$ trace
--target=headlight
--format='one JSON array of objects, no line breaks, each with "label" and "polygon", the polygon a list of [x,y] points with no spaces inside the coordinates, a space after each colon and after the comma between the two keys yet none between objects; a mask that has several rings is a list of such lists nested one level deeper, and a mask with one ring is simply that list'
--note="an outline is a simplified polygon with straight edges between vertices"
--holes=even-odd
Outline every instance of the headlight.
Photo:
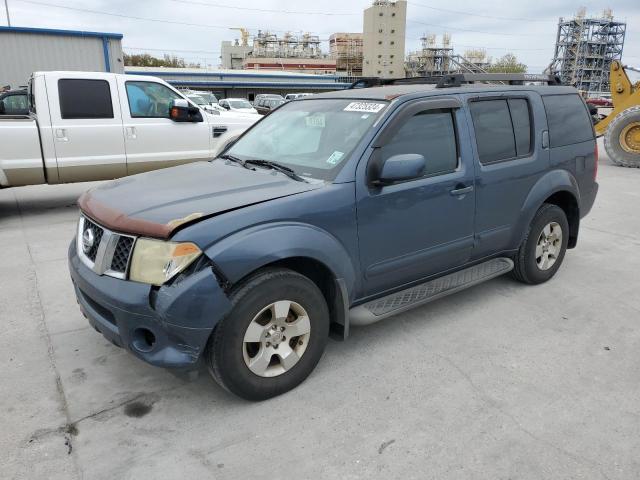
[{"label": "headlight", "polygon": [[201,251],[194,243],[179,243],[141,238],[136,241],[132,258],[129,279],[135,281],[160,286],[182,271],[201,255]]}]

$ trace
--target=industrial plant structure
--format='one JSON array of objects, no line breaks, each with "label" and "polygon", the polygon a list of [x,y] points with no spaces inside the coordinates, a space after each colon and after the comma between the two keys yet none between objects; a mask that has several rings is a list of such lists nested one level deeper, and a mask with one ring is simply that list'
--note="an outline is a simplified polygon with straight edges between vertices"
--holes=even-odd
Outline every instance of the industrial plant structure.
[{"label": "industrial plant structure", "polygon": [[422,44],[422,49],[416,52],[412,52],[407,56],[406,63],[407,73],[409,77],[422,76],[440,76],[453,73],[484,73],[489,65],[485,50],[479,49],[466,51],[464,56],[455,53],[451,43],[451,35],[446,32],[443,36],[441,45],[437,45],[437,40],[436,35],[430,34],[426,34],[421,38]]},{"label": "industrial plant structure", "polygon": [[611,10],[605,10],[600,18],[586,18],[586,9],[582,8],[574,18],[566,20],[561,17],[559,20],[554,57],[549,67],[550,72],[559,76],[563,83],[572,85],[590,96],[596,96],[610,91],[609,80],[609,73],[612,60],[621,60],[624,44],[626,23],[614,20]]},{"label": "industrial plant structure", "polygon": [[337,73],[346,77],[357,77],[362,75],[363,55],[363,33],[334,33],[329,38],[330,57],[335,59]]}]

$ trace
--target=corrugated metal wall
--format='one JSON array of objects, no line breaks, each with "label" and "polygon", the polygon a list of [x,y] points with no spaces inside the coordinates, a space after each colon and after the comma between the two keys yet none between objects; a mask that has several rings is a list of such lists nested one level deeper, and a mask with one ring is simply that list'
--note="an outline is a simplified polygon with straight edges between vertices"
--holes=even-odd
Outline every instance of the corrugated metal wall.
[{"label": "corrugated metal wall", "polygon": [[[26,84],[32,72],[36,71],[59,70],[95,71],[106,71],[103,43],[103,39],[99,37],[66,36],[35,33],[0,31],[0,85],[10,85],[14,88]],[[106,38],[109,44],[111,71],[117,73],[123,73],[122,49],[120,40],[113,38]]]}]

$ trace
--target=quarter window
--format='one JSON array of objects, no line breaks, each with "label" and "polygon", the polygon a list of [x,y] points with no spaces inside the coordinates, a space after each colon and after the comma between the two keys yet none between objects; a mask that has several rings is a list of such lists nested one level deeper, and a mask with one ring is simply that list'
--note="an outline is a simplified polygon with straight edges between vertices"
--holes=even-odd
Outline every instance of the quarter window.
[{"label": "quarter window", "polygon": [[62,119],[95,119],[114,118],[113,108],[110,87],[108,82],[104,80],[70,79],[59,79],[58,84],[60,110]]},{"label": "quarter window", "polygon": [[549,126],[550,147],[557,147],[579,143],[593,140],[593,128],[590,116],[581,98],[576,94],[571,94],[567,95],[560,95],[542,96]]},{"label": "quarter window", "polygon": [[529,104],[526,99],[498,99],[472,102],[470,106],[474,127],[479,158],[482,164],[489,164],[526,155],[531,151],[531,128]]},{"label": "quarter window", "polygon": [[404,154],[418,154],[423,155],[426,161],[425,175],[428,176],[446,173],[454,171],[458,165],[457,145],[453,115],[453,111],[446,109],[435,109],[421,112],[412,117],[402,126],[389,143],[382,147],[381,152],[383,161],[395,155]]},{"label": "quarter window", "polygon": [[153,82],[135,81],[127,81],[126,88],[130,112],[132,118],[169,118],[169,113],[173,100],[183,98],[167,87],[161,84]]},{"label": "quarter window", "polygon": [[527,154],[530,152],[531,140],[531,131],[530,116],[528,104],[525,99],[509,99],[508,103],[513,125],[514,133],[516,144],[516,152],[519,157]]}]

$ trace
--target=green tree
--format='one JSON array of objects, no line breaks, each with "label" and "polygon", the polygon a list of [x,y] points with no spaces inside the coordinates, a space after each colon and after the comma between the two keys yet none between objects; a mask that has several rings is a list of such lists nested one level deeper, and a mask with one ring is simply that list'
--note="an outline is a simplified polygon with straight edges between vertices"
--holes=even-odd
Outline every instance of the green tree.
[{"label": "green tree", "polygon": [[524,64],[519,62],[516,56],[512,53],[508,53],[490,65],[487,69],[488,72],[493,73],[525,73],[527,70],[527,66]]},{"label": "green tree", "polygon": [[174,56],[167,55],[165,54],[163,58],[154,57],[147,53],[141,54],[128,54],[124,53],[124,62],[125,66],[154,67],[163,67],[184,68],[186,67],[197,68],[201,65],[197,63],[191,63],[187,64],[184,59]]}]

